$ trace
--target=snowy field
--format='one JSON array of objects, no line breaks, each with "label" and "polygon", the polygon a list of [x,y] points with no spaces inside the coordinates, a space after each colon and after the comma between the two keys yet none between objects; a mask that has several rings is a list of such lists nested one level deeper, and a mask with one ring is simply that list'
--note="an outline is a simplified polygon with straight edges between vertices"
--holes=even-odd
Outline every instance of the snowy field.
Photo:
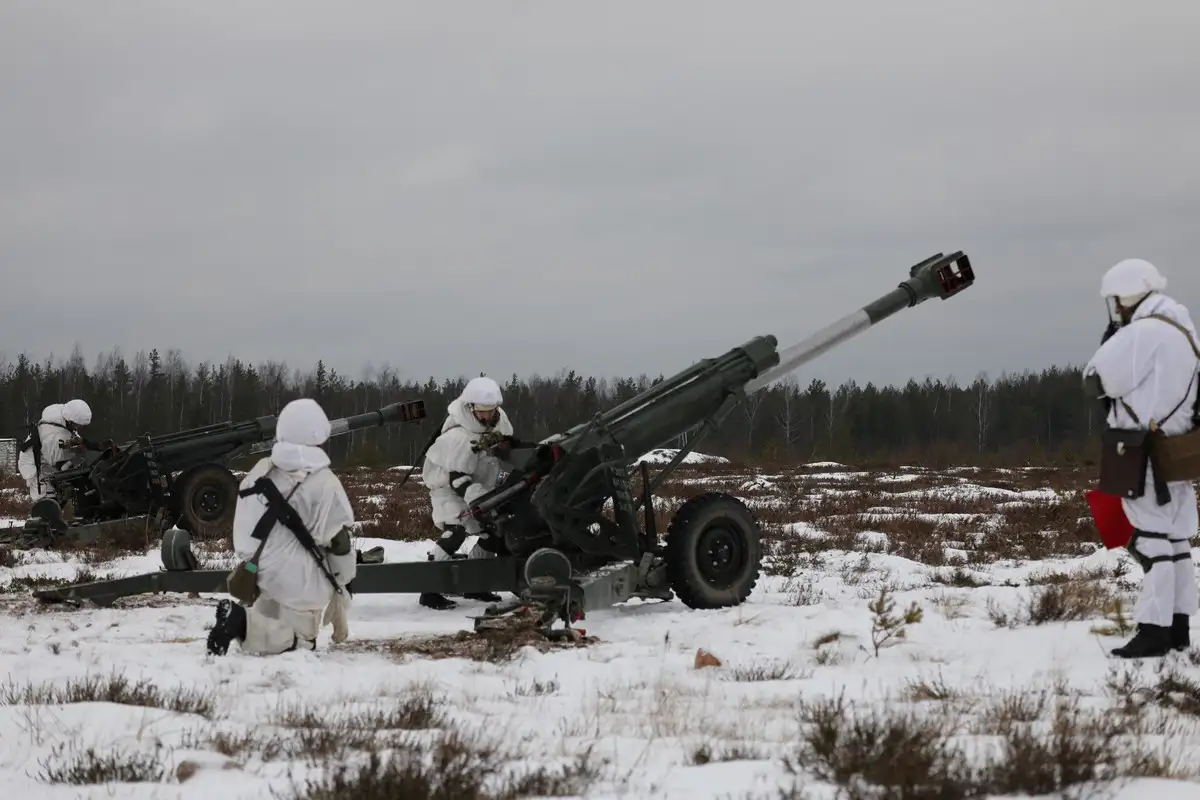
[{"label": "snowy field", "polygon": [[[691,612],[678,602],[632,603],[587,615],[585,644],[569,647],[521,638],[482,640],[467,632],[482,604],[465,601],[449,613],[426,610],[410,595],[359,595],[350,614],[351,641],[334,647],[325,628],[318,651],[267,658],[205,655],[216,597],[169,595],[126,599],[112,609],[40,607],[28,593],[40,585],[158,569],[157,550],[6,554],[0,570],[0,658],[0,785],[19,798],[521,798],[916,798],[1101,797],[1200,798],[1200,647],[1159,661],[1121,662],[1106,653],[1133,633],[1128,615],[1139,576],[1127,556],[1098,549],[1079,492],[1087,475],[1038,470],[860,471],[832,463],[767,473],[700,459],[662,490],[660,531],[674,508],[691,494],[718,488],[741,496],[760,518],[769,555],[757,588],[744,607]],[[348,472],[344,479],[363,525],[360,547],[384,546],[387,560],[424,560],[431,530],[417,475],[397,492],[401,471]],[[213,549],[203,555],[208,566],[229,565],[228,554]],[[20,514],[15,493],[1,499],[0,514]]]}]

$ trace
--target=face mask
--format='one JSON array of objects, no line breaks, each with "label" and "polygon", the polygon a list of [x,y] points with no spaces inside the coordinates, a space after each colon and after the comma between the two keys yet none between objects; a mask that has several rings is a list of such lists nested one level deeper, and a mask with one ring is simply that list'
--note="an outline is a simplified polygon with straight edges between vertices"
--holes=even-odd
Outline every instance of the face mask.
[{"label": "face mask", "polygon": [[473,415],[478,422],[488,427],[494,427],[499,421],[499,409],[493,409],[489,411],[472,410]]}]

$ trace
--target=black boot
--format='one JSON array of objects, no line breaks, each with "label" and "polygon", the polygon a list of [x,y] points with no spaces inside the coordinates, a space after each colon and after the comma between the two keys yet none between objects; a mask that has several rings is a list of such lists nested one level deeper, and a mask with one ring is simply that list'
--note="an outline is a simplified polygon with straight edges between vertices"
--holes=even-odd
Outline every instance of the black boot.
[{"label": "black boot", "polygon": [[1167,627],[1147,624],[1137,624],[1138,632],[1125,646],[1111,650],[1112,655],[1122,658],[1144,658],[1165,656],[1171,649],[1172,645],[1171,629]]},{"label": "black boot", "polygon": [[1174,614],[1171,629],[1171,645],[1173,649],[1180,650],[1187,650],[1190,646],[1190,636],[1189,632],[1190,620],[1190,616],[1183,614]]},{"label": "black boot", "polygon": [[457,603],[438,593],[426,593],[420,595],[419,600],[420,605],[435,610],[450,610],[457,607]]},{"label": "black boot", "polygon": [[244,641],[246,634],[246,615],[245,610],[240,604],[236,605],[229,600],[223,599],[217,603],[215,624],[209,635],[207,641],[208,652],[213,655],[225,655],[231,642],[235,639],[239,641]]},{"label": "black boot", "polygon": [[501,596],[495,593],[489,592],[482,592],[480,593],[472,593],[461,595],[466,599],[494,603],[501,601]]}]

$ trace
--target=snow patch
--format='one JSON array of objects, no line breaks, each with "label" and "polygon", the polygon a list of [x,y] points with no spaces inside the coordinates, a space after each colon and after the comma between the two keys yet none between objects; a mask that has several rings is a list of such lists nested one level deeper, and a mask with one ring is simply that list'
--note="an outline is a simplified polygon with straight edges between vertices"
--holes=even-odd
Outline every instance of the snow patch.
[{"label": "snow patch", "polygon": [[[642,463],[663,464],[670,462],[680,451],[676,449],[659,448],[651,451],[638,458],[634,463],[638,464]],[[727,458],[695,452],[690,452],[682,459],[681,464],[709,464],[730,463]]]}]

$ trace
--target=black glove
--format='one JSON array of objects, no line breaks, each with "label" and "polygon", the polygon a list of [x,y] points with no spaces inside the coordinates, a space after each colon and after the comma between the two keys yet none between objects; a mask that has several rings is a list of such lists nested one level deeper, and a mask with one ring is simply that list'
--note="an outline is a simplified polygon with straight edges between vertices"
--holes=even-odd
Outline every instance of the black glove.
[{"label": "black glove", "polygon": [[1109,323],[1105,330],[1101,340],[1102,345],[1110,339],[1121,327],[1117,322],[1114,321]]},{"label": "black glove", "polygon": [[476,453],[485,450],[495,452],[499,455],[508,454],[512,449],[535,446],[531,444],[523,442],[513,435],[507,435],[492,431],[488,431],[480,436],[472,448]]},{"label": "black glove", "polygon": [[501,537],[494,535],[484,535],[477,538],[477,543],[480,548],[485,551],[497,555],[508,555],[509,553],[504,541]]}]

